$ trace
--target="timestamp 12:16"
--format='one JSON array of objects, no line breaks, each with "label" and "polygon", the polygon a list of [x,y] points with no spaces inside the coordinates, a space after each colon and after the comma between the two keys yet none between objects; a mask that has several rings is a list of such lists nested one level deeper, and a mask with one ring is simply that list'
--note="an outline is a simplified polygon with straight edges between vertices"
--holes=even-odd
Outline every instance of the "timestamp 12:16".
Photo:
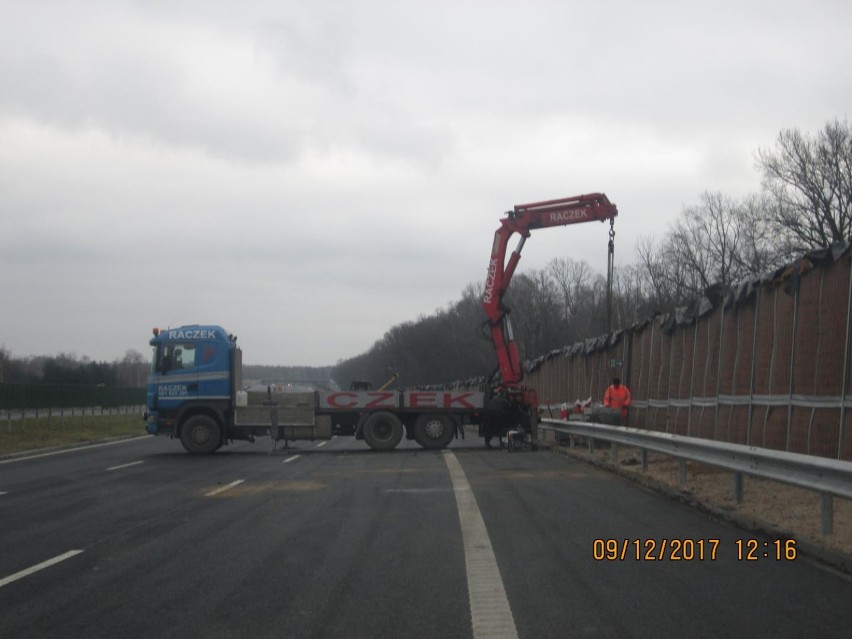
[{"label": "timestamp 12:16", "polygon": [[796,559],[798,552],[796,540],[792,539],[776,539],[769,541],[751,538],[737,539],[735,543],[737,550],[737,559],[741,561],[757,561],[761,559],[773,559],[777,561],[792,561]]}]

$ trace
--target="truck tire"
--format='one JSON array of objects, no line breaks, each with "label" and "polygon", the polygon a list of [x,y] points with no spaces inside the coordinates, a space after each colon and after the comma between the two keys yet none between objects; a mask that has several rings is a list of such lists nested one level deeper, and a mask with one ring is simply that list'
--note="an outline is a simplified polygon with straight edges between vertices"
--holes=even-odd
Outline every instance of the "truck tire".
[{"label": "truck tire", "polygon": [[376,450],[388,451],[393,449],[397,446],[401,439],[403,434],[403,427],[399,417],[392,413],[384,411],[379,411],[368,416],[363,425],[362,430],[363,438],[370,447]]},{"label": "truck tire", "polygon": [[423,448],[429,450],[437,450],[445,448],[452,440],[455,435],[456,428],[454,420],[449,415],[435,414],[423,414],[418,417],[414,425],[414,439]]},{"label": "truck tire", "polygon": [[211,454],[221,446],[222,440],[221,428],[215,420],[206,415],[195,415],[186,420],[181,429],[180,439],[185,450],[191,454]]}]

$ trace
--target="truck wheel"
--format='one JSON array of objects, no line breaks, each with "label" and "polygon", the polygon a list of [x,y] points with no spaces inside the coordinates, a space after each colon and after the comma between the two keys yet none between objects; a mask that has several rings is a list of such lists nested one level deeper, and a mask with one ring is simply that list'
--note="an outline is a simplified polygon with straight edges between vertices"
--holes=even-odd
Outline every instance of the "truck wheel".
[{"label": "truck wheel", "polygon": [[371,414],[363,424],[362,431],[363,438],[370,447],[376,450],[381,450],[385,451],[394,449],[401,440],[403,433],[403,427],[401,421],[395,414],[384,411]]},{"label": "truck wheel", "polygon": [[219,448],[222,442],[221,429],[215,420],[205,415],[195,415],[187,420],[182,426],[180,438],[182,444],[186,451],[192,454],[210,454]]},{"label": "truck wheel", "polygon": [[414,429],[414,438],[419,445],[425,449],[430,450],[437,450],[445,448],[451,441],[455,435],[455,424],[453,419],[447,415],[435,414],[424,414],[419,416],[415,422]]}]

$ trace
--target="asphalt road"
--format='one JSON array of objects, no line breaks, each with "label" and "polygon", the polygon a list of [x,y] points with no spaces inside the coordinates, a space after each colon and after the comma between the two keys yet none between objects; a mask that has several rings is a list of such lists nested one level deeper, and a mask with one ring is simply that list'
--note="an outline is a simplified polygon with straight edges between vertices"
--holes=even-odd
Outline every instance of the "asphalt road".
[{"label": "asphalt road", "polygon": [[[324,444],[301,442],[292,451],[271,453],[269,440],[231,446],[209,457],[190,457],[175,440],[145,438],[0,463],[0,637],[158,637],[523,637],[848,637],[852,626],[852,580],[803,557],[778,561],[758,537],[757,561],[738,561],[738,539],[746,552],[751,535],[583,463],[547,452],[514,454],[482,448],[479,440],[456,443],[446,452],[427,452],[410,443],[391,453],[372,452],[362,443],[343,437]],[[595,551],[626,556],[615,560],[595,560]]]}]

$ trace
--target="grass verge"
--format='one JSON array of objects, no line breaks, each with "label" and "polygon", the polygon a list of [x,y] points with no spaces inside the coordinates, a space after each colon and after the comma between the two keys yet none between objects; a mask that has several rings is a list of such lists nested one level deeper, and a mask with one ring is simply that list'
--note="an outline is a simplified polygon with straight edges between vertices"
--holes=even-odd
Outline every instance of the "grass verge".
[{"label": "grass verge", "polygon": [[43,417],[38,420],[31,418],[20,420],[0,420],[0,455],[45,448],[57,447],[100,440],[115,437],[145,434],[144,423],[139,414],[67,416],[61,419],[55,415],[50,418]]}]

